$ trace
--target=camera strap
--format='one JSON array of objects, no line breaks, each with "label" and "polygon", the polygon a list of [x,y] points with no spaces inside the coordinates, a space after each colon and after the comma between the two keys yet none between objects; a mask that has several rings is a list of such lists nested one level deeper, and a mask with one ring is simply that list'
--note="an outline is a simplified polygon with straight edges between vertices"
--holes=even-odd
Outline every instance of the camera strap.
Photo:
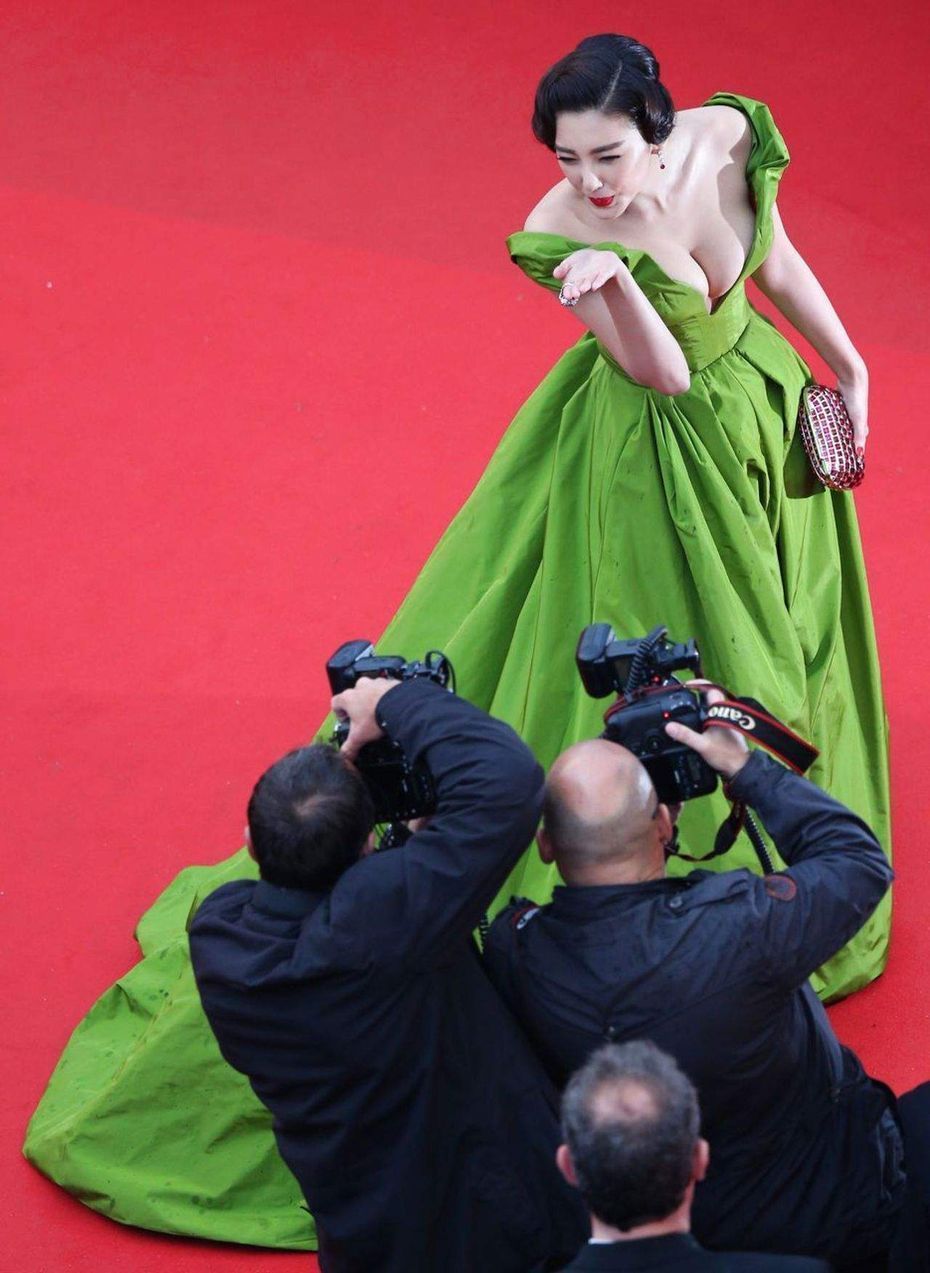
[{"label": "camera strap", "polygon": [[805,774],[819,754],[819,750],[772,715],[763,705],[753,698],[733,695],[726,688],[705,680],[693,680],[687,683],[687,687],[700,690],[719,689],[726,697],[724,701],[706,708],[705,730],[714,727],[728,728],[742,733],[799,774]]},{"label": "camera strap", "polygon": [[715,837],[713,849],[705,854],[697,856],[683,852],[679,846],[676,835],[674,846],[668,851],[667,856],[674,856],[688,862],[701,863],[723,855],[729,851],[742,830],[746,821],[747,811],[745,804],[739,801],[732,801],[729,815],[719,827]]},{"label": "camera strap", "polygon": [[[819,750],[777,719],[755,699],[733,695],[724,687],[706,680],[696,679],[687,682],[688,688],[703,692],[716,688],[726,696],[724,701],[707,707],[704,730],[714,727],[731,729],[742,733],[799,774],[804,774],[819,754]],[[702,862],[727,853],[748,821],[752,821],[744,802],[733,799],[725,782],[724,793],[731,802],[731,812],[717,831],[713,851],[700,857],[691,856],[675,849],[676,856],[691,862]],[[760,834],[753,821],[751,839],[759,853]]]}]

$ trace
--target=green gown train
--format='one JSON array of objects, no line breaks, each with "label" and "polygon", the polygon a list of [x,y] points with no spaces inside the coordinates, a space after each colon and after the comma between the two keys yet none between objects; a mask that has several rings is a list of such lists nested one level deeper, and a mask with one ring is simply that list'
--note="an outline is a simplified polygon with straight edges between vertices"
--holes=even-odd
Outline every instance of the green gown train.
[{"label": "green gown train", "polygon": [[[746,172],[756,209],[756,234],[741,277],[709,313],[695,289],[666,275],[646,253],[609,242],[598,246],[618,253],[684,350],[693,374],[690,390],[673,398],[634,383],[588,333],[569,349],[521,409],[473,493],[447,530],[383,637],[380,648],[415,658],[438,646],[451,656],[464,695],[513,724],[547,765],[566,744],[599,732],[604,703],[585,697],[572,660],[578,632],[591,621],[610,621],[619,635],[634,636],[664,622],[675,639],[698,638],[707,673],[739,693],[750,693],[822,750],[810,776],[872,823],[886,847],[889,836],[886,730],[870,608],[852,497],[825,491],[812,479],[794,427],[799,395],[810,374],[789,343],[749,303],[743,286],[772,246],[772,204],[789,155],[765,105],[749,99],[719,93],[709,102],[734,106],[748,115],[754,137]],[[203,896],[224,881],[253,871],[242,851],[224,863],[183,871],[142,919],[136,932],[143,959],[95,1004],[70,1041],[28,1130],[25,1152],[33,1163],[86,1204],[120,1221],[170,1232],[286,1247],[314,1246],[313,1228],[297,1186],[277,1156],[268,1117],[243,1078],[224,1065],[200,1010],[187,956],[186,925]],[[891,914],[887,899],[853,941],[820,972],[816,988],[827,997],[850,993],[880,973],[885,960]],[[580,244],[551,234],[519,232],[507,240],[511,256],[532,280],[557,291],[551,270]],[[681,823],[684,846],[693,853],[706,851],[727,807],[719,794],[687,805]],[[553,872],[529,851],[504,890],[544,901],[554,885]],[[757,865],[748,843],[710,864],[720,869]]]}]

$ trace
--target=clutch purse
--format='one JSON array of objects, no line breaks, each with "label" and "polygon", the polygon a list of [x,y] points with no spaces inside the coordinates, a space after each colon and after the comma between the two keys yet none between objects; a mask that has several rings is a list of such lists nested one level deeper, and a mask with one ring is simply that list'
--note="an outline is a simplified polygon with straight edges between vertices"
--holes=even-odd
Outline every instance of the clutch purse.
[{"label": "clutch purse", "polygon": [[863,479],[865,467],[863,457],[857,454],[852,426],[843,397],[837,390],[814,383],[805,387],[802,392],[797,421],[804,447],[814,472],[823,485],[834,490],[848,490],[860,484]]}]

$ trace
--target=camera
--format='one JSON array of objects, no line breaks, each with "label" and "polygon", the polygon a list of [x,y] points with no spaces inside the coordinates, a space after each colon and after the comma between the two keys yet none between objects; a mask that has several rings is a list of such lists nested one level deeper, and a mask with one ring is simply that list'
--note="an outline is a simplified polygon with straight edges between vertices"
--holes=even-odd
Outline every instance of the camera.
[{"label": "camera", "polygon": [[[435,789],[429,770],[423,761],[410,762],[400,745],[387,738],[382,738],[363,747],[354,761],[372,797],[376,823],[389,825],[380,843],[381,849],[399,844],[406,838],[403,823],[432,813],[435,809]],[[401,656],[376,654],[372,641],[360,639],[347,642],[339,647],[326,663],[327,678],[334,695],[353,687],[361,677],[387,677],[403,681],[425,679],[451,691],[454,687],[454,672],[448,659],[440,651],[428,651],[423,661],[408,662]],[[348,721],[339,721],[333,735],[333,742],[341,748],[349,732]]]},{"label": "camera", "polygon": [[583,629],[576,650],[576,662],[584,688],[592,697],[599,698],[616,692],[620,698],[606,711],[603,737],[626,747],[639,759],[649,773],[660,801],[672,805],[711,793],[717,786],[717,774],[693,749],[668,737],[664,727],[673,720],[701,733],[708,714],[703,697],[671,674],[684,669],[702,676],[698,647],[693,639],[677,645],[667,640],[667,628],[659,625],[643,638],[617,639],[611,625],[598,622]]}]

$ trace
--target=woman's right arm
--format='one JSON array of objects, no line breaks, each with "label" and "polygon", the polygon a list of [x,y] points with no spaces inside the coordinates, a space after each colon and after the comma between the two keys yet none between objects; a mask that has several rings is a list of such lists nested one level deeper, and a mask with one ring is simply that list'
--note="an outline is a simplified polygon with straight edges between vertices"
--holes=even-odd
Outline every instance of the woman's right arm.
[{"label": "woman's right arm", "polygon": [[853,344],[826,293],[806,262],[786,234],[777,206],[772,207],[772,220],[774,229],[773,242],[768,256],[752,277],[754,282],[803,337],[807,339],[837,376],[837,385],[846,403],[854,430],[857,448],[864,449],[868,433],[868,373],[865,363]]},{"label": "woman's right arm", "polygon": [[566,303],[572,305],[577,316],[631,378],[640,384],[668,395],[683,394],[690,386],[690,370],[681,347],[642,292],[625,263],[614,252],[586,248],[570,254],[553,272],[555,278],[563,280],[562,295]]}]

